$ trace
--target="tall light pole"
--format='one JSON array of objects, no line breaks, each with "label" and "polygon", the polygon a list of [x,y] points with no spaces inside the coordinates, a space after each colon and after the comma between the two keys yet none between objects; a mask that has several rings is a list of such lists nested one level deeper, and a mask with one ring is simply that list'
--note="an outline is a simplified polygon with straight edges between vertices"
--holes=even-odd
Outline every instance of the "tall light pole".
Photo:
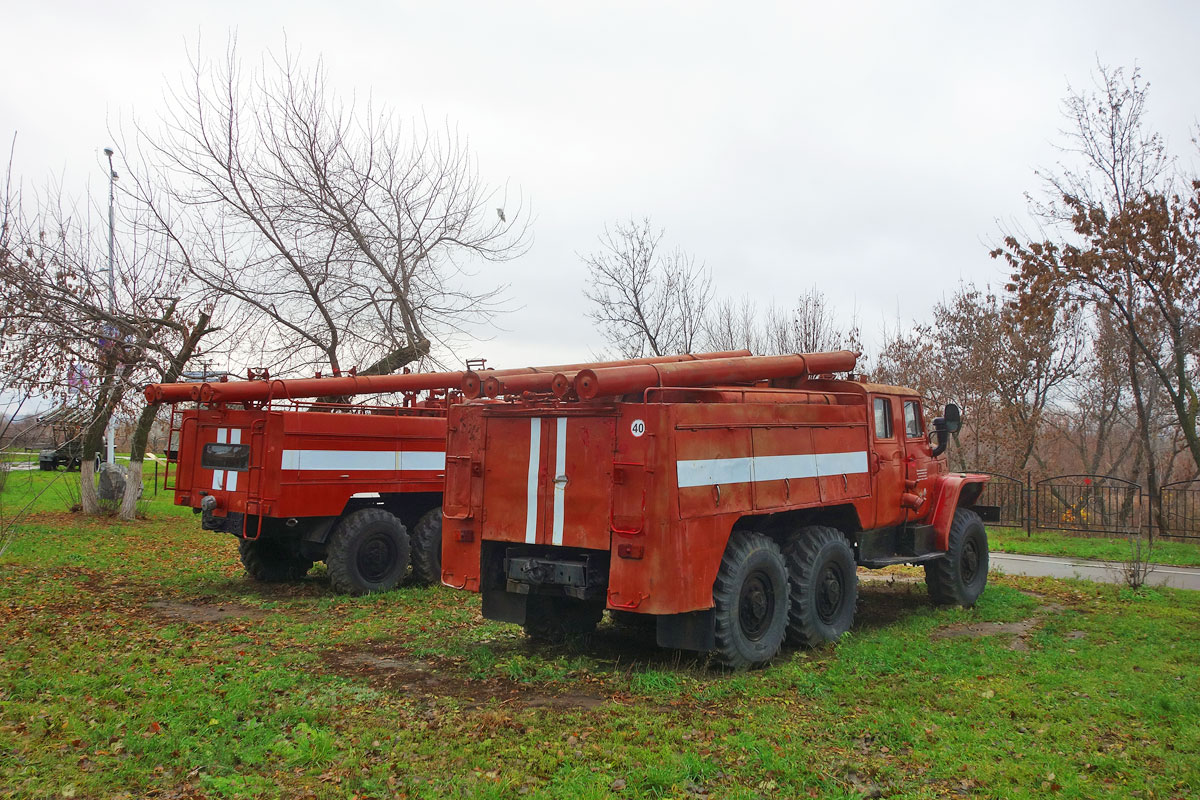
[{"label": "tall light pole", "polygon": [[[114,208],[115,196],[115,183],[117,176],[112,163],[114,152],[113,148],[105,148],[104,152],[108,159],[110,189],[108,215],[109,226],[108,237],[109,312],[115,314],[116,308],[114,257],[115,218]],[[107,462],[115,465],[115,451],[114,428],[111,417],[106,431],[107,441]]]}]

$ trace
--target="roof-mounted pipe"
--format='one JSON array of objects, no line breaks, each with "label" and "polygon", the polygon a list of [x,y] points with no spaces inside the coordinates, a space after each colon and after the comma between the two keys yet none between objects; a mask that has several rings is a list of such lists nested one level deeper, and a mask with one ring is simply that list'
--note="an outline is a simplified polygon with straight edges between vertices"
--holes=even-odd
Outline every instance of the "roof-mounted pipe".
[{"label": "roof-mounted pipe", "polygon": [[685,354],[541,367],[531,367],[490,371],[483,373],[465,373],[462,385],[463,395],[469,399],[485,396],[493,398],[503,395],[518,395],[528,392],[546,393],[552,391],[555,375],[568,374],[573,377],[580,369],[689,361],[750,355],[749,350],[738,350],[699,354]]},{"label": "roof-mounted pipe", "polygon": [[[659,386],[688,387],[748,383],[767,379],[796,378],[827,373],[848,372],[854,369],[859,354],[848,350],[823,353],[736,357],[691,362],[622,366],[580,370],[570,384],[578,398],[587,400],[603,396],[620,396]],[[567,393],[561,381],[554,387],[561,398]]]},{"label": "roof-mounted pipe", "polygon": [[182,400],[193,400],[206,403],[226,403],[263,402],[274,399],[291,399],[344,396],[393,392],[414,392],[439,389],[455,389],[462,383],[463,372],[413,373],[404,374],[339,376],[303,379],[278,379],[226,382],[210,382],[191,384],[153,384],[145,388],[145,395],[150,402],[178,402]]}]

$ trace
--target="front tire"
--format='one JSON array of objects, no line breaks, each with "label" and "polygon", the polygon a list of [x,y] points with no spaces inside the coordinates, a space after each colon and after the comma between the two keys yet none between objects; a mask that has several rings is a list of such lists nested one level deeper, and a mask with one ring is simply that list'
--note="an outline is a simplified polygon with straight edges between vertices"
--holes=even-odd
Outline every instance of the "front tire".
[{"label": "front tire", "polygon": [[988,548],[986,530],[979,516],[969,509],[957,508],[949,533],[949,547],[945,557],[925,564],[926,582],[930,594],[935,603],[943,605],[960,605],[968,608],[973,607],[986,586],[988,569]]},{"label": "front tire", "polygon": [[857,598],[857,569],[852,549],[843,534],[836,529],[824,526],[809,526],[798,531],[790,537],[783,550],[791,583],[787,632],[788,642],[797,645],[811,647],[836,640],[852,626]]},{"label": "front tire", "polygon": [[778,545],[766,536],[750,531],[733,531],[725,551],[713,590],[715,621],[715,658],[723,666],[737,670],[766,665],[778,652],[785,637],[788,615],[788,580],[786,566]]},{"label": "front tire", "polygon": [[341,520],[330,541],[326,560],[331,584],[335,591],[355,595],[388,591],[395,588],[404,577],[409,563],[410,545],[405,526],[393,515],[383,508],[362,508]]},{"label": "front tire", "polygon": [[239,539],[239,555],[246,572],[252,579],[262,582],[282,582],[300,580],[306,575],[313,565],[313,561],[297,556],[287,542],[276,539],[267,539],[262,538],[254,540]]},{"label": "front tire", "polygon": [[411,581],[413,585],[423,586],[439,584],[441,577],[442,537],[442,508],[439,506],[425,513],[414,526],[411,538],[412,556],[412,576]]}]

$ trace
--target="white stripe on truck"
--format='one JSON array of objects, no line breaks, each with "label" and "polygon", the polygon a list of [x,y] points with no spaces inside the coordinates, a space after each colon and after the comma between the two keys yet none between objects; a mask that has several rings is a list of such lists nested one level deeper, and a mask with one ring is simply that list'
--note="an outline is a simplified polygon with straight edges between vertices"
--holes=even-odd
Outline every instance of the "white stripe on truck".
[{"label": "white stripe on truck", "polygon": [[677,461],[678,488],[684,488],[719,484],[748,483],[775,480],[809,478],[866,473],[868,469],[866,450],[840,453],[811,454],[684,460]]},{"label": "white stripe on truck", "polygon": [[525,542],[531,544],[536,543],[538,476],[540,465],[540,444],[541,418],[532,418],[530,430],[530,448],[527,487],[526,528]]},{"label": "white stripe on truck", "polygon": [[281,468],[285,470],[314,471],[445,471],[445,451],[374,451],[360,450],[356,451],[303,449],[282,451]]},{"label": "white stripe on truck", "polygon": [[567,477],[565,473],[567,434],[567,417],[561,417],[556,419],[556,452],[555,475],[553,501],[554,505],[553,516],[552,545],[561,546],[563,542],[565,505],[565,492],[567,485]]},{"label": "white stripe on truck", "polygon": [[[225,471],[217,469],[213,471],[213,479],[212,490],[223,490]],[[228,428],[218,428],[216,434],[216,442],[220,444],[226,444],[228,440]]]},{"label": "white stripe on truck", "polygon": [[[225,489],[228,491],[236,491],[238,475],[238,471],[228,471],[226,477],[226,484]],[[229,443],[234,444],[241,444],[240,429],[231,429],[230,434]]]}]

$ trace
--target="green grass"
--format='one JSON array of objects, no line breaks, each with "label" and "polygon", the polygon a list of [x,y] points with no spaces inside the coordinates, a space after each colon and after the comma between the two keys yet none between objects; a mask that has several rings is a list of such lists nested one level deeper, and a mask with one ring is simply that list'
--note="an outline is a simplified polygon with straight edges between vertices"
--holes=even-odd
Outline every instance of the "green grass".
[{"label": "green grass", "polygon": [[[1110,561],[1122,561],[1128,559],[1131,553],[1131,543],[1127,537],[1115,536],[1087,536],[1057,531],[1035,530],[1029,535],[1021,528],[988,527],[989,548],[994,551],[1022,554],[1035,554]],[[1200,566],[1200,542],[1155,541],[1149,554],[1151,562],[1179,566]]]},{"label": "green grass", "polygon": [[[79,472],[33,470],[10,471],[6,476],[0,496],[0,531],[14,518],[23,514],[35,514],[68,511],[79,500]],[[157,493],[155,489],[155,474],[153,462],[145,461],[143,468],[143,498],[139,506],[144,513],[154,517],[191,515],[190,509],[178,507],[173,504],[173,493],[163,487],[164,466],[159,464]]]},{"label": "green grass", "polygon": [[[148,521],[81,520],[47,507],[22,524],[0,565],[0,797],[429,798],[771,797],[1036,798],[1200,797],[1200,594],[996,576],[975,610],[933,608],[920,582],[863,583],[856,626],[836,648],[785,652],[769,669],[739,674],[715,672],[692,654],[660,650],[640,635],[605,622],[593,637],[558,647],[529,645],[517,627],[481,620],[478,596],[445,589],[406,589],[361,599],[332,595],[320,567],[296,585],[254,585],[241,574],[231,538],[200,531],[195,519],[160,501]],[[962,626],[1033,620],[1023,632],[945,636]]]}]

